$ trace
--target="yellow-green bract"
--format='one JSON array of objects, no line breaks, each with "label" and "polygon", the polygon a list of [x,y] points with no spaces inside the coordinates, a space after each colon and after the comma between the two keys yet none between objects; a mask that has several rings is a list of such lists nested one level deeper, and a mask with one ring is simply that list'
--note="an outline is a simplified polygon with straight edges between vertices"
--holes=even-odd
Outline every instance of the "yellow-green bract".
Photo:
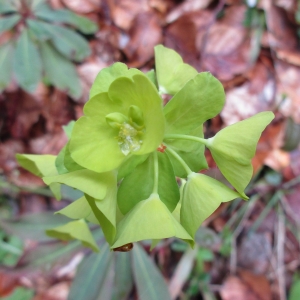
[{"label": "yellow-green bract", "polygon": [[[82,191],[83,195],[77,200],[58,212],[74,220],[66,225],[47,231],[51,236],[66,239],[78,239],[85,245],[96,251],[96,245],[84,220],[100,225],[105,237],[111,248],[118,248],[124,245],[152,238],[154,247],[160,239],[172,237],[181,239],[193,246],[196,232],[203,221],[213,213],[221,203],[240,197],[247,199],[245,190],[251,179],[253,171],[251,161],[255,154],[256,146],[263,130],[270,123],[274,116],[272,112],[262,112],[248,119],[222,129],[213,138],[205,139],[203,131],[205,122],[219,114],[225,104],[225,94],[222,84],[208,72],[199,73],[192,67],[183,63],[182,59],[175,51],[160,45],[155,48],[156,70],[144,74],[136,69],[129,69],[123,63],[116,63],[100,71],[90,91],[90,99],[84,107],[84,116],[64,128],[70,139],[57,156],[41,155],[17,155],[18,161],[22,166],[43,179],[58,196],[61,183]],[[208,167],[204,153],[205,147],[209,149],[219,169],[228,181],[227,185],[198,172]],[[164,108],[161,96],[164,93],[174,95]],[[230,183],[234,189],[229,188]]]}]

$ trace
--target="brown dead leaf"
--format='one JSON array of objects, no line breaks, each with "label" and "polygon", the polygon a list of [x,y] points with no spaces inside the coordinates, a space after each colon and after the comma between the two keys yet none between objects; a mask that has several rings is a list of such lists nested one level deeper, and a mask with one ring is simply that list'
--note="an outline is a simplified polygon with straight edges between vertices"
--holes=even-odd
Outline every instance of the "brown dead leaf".
[{"label": "brown dead leaf", "polygon": [[266,18],[267,28],[269,32],[269,43],[270,47],[274,49],[293,50],[297,50],[297,42],[296,27],[292,24],[283,8],[276,7],[270,0],[266,0],[268,1],[264,1],[263,6],[265,13]]},{"label": "brown dead leaf", "polygon": [[171,23],[175,21],[182,16],[188,13],[197,11],[205,9],[212,1],[213,0],[205,0],[201,1],[195,0],[188,0],[181,3],[181,4],[177,6],[172,10],[169,13],[166,17],[166,21],[167,23]]},{"label": "brown dead leaf", "polygon": [[18,286],[18,278],[15,276],[7,273],[1,272],[0,273],[0,297],[4,297],[7,296],[11,293],[12,293],[14,289]]},{"label": "brown dead leaf", "polygon": [[295,51],[281,50],[277,50],[276,52],[277,58],[283,60],[285,62],[295,65],[299,67],[300,65],[300,53]]},{"label": "brown dead leaf", "polygon": [[235,276],[229,276],[224,283],[221,288],[220,293],[222,300],[260,300],[250,289],[242,280]]},{"label": "brown dead leaf", "polygon": [[122,29],[127,30],[128,30],[132,27],[132,23],[138,14],[149,11],[150,9],[149,5],[147,0],[142,0],[138,1],[134,0],[111,0],[107,1],[110,9],[111,17],[115,25]]},{"label": "brown dead leaf", "polygon": [[173,49],[179,53],[182,57],[185,63],[190,64],[196,68],[199,63],[199,52],[197,51],[196,44],[197,27],[196,26],[195,19],[204,14],[196,13],[190,13],[184,15],[178,19],[167,27],[165,33],[165,45],[168,47]]},{"label": "brown dead leaf", "polygon": [[11,139],[1,143],[0,144],[0,172],[4,172],[3,171],[8,173],[17,168],[17,163],[15,158],[15,154],[18,153],[24,153],[25,149],[25,147],[22,141],[18,140]]},{"label": "brown dead leaf", "polygon": [[237,251],[238,255],[238,265],[243,268],[250,270],[257,274],[262,274],[266,272],[269,266],[272,249],[271,241],[269,235],[266,233],[253,233],[250,235],[244,237]]},{"label": "brown dead leaf", "polygon": [[68,296],[70,287],[70,283],[64,281],[54,285],[48,289],[36,295],[33,299],[34,300],[66,300]]},{"label": "brown dead leaf", "polygon": [[140,67],[150,60],[154,55],[154,46],[160,43],[162,39],[162,33],[160,23],[157,15],[150,11],[138,14],[133,21],[132,26],[128,33],[130,39],[126,46],[123,50],[129,61],[128,65],[131,67]]},{"label": "brown dead leaf", "polygon": [[99,11],[101,7],[102,0],[61,0],[66,7],[67,5],[67,7],[75,12],[79,13],[83,13],[83,14],[92,12],[97,10]]}]

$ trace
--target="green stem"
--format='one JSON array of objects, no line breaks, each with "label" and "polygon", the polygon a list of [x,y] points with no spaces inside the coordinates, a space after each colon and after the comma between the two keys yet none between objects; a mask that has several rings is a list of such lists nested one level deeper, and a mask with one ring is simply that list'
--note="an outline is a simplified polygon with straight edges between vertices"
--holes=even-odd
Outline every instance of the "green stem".
[{"label": "green stem", "polygon": [[177,151],[175,151],[169,147],[167,147],[166,150],[168,152],[172,154],[170,155],[173,155],[182,166],[184,168],[188,175],[192,173],[193,173],[193,172],[186,163],[176,152]]},{"label": "green stem", "polygon": [[194,141],[201,143],[207,146],[209,145],[209,143],[207,139],[197,137],[193,136],[178,134],[168,134],[164,136],[164,139],[170,140],[171,139],[182,139]]},{"label": "green stem", "polygon": [[158,156],[156,150],[153,154],[154,162],[154,184],[152,193],[158,194],[158,183],[159,171]]}]

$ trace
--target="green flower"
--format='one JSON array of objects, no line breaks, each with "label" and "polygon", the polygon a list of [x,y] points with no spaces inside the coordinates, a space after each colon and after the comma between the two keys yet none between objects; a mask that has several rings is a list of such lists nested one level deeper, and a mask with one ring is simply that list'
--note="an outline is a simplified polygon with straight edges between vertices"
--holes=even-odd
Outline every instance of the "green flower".
[{"label": "green flower", "polygon": [[[124,74],[116,79],[107,87],[107,91],[103,92],[104,88],[101,89],[101,93],[96,94],[85,104],[84,111],[85,116],[80,118],[75,124],[70,141],[69,147],[71,155],[75,162],[87,169],[97,172],[105,172],[118,168],[127,156],[134,155],[142,155],[147,154],[153,151],[159,146],[163,139],[165,123],[162,110],[162,102],[155,86],[145,75],[141,73],[130,75],[133,72],[123,70]],[[122,66],[123,69],[123,64],[117,64]]]}]

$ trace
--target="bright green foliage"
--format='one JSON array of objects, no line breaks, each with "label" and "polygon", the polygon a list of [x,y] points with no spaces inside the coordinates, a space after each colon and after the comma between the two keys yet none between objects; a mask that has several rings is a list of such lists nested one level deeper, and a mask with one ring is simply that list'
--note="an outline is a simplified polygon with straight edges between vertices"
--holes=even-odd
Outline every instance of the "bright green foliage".
[{"label": "bright green foliage", "polygon": [[180,219],[182,224],[189,234],[194,237],[197,230],[203,221],[213,213],[219,206],[223,202],[227,202],[239,197],[238,193],[232,190],[222,183],[212,178],[202,174],[191,173],[188,177],[187,182],[184,187],[183,193],[183,197],[181,205]]},{"label": "bright green foliage", "polygon": [[[88,228],[83,219],[101,227],[105,238],[111,248],[128,249],[131,243],[152,238],[152,248],[162,239],[172,237],[181,239],[194,246],[197,229],[218,207],[221,203],[240,197],[247,199],[244,191],[251,179],[253,170],[251,163],[261,133],[274,117],[273,112],[263,112],[223,129],[211,138],[205,140],[204,131],[205,122],[220,113],[225,103],[225,94],[221,83],[208,72],[199,73],[192,67],[184,63],[179,55],[174,51],[160,45],[155,48],[156,71],[150,71],[146,75],[136,69],[129,69],[123,63],[116,63],[100,71],[90,91],[90,100],[84,105],[84,116],[64,128],[70,139],[57,156],[17,155],[20,165],[40,177],[53,189],[54,184],[58,190],[61,183],[83,192],[84,196],[58,212],[76,221],[49,231],[50,235],[65,239],[76,238],[94,248]],[[204,153],[205,147],[209,149],[218,167],[228,181],[228,186],[212,178],[198,172],[208,168]],[[47,41],[50,31],[44,26],[37,26],[45,21],[28,22],[33,30]],[[68,55],[69,47],[61,44],[53,55]],[[163,109],[162,93],[175,94]],[[46,41],[42,49],[42,59],[53,50]],[[48,80],[55,80],[54,66],[49,65],[47,73]],[[56,15],[57,21],[63,18],[73,20],[65,11]],[[78,59],[85,53],[84,47],[74,53],[74,59]],[[136,272],[147,279],[135,260]],[[154,294],[150,295],[143,299],[156,299]],[[67,76],[65,81],[61,81],[62,86],[69,82]],[[180,178],[181,184],[179,188],[176,177]],[[6,80],[0,77],[0,84]],[[140,252],[135,250],[137,257]],[[234,189],[229,188],[230,183]]]},{"label": "bright green foliage", "polygon": [[[96,172],[105,172],[119,167],[128,154],[137,155],[141,155],[149,153],[153,151],[159,146],[162,141],[164,132],[164,121],[161,100],[154,86],[144,74],[135,74],[131,79],[127,77],[120,77],[113,81],[109,87],[108,91],[96,95],[85,105],[84,110],[85,116],[80,118],[75,124],[70,142],[70,149],[72,157],[78,164]],[[107,117],[116,112],[128,117],[129,121],[119,124],[119,128],[112,126],[111,122],[108,122]],[[133,119],[129,114],[133,106],[138,107],[144,119],[142,128],[136,126],[137,120]]]},{"label": "bright green foliage", "polygon": [[70,222],[64,225],[56,227],[52,229],[46,231],[47,234],[52,237],[67,241],[75,239],[81,241],[84,246],[88,247],[97,252],[99,251],[98,247],[86,223],[83,219],[78,220]]},{"label": "bright green foliage", "polygon": [[262,132],[265,128],[272,120],[275,115],[271,112],[262,112],[250,118],[227,127],[218,132],[213,138],[209,139],[207,145],[210,150],[215,161],[220,170],[225,177],[240,194],[244,199],[249,198],[245,195],[244,190],[252,178],[253,169],[251,161],[255,154],[255,149]]},{"label": "bright green foliage", "polygon": [[124,217],[117,226],[117,233],[116,240],[112,247],[119,247],[125,244],[146,239],[159,239],[173,237],[174,236],[187,241],[193,244],[193,240],[183,227],[176,220],[165,205],[160,199],[158,194],[151,194],[149,198],[140,202]]},{"label": "bright green foliage", "polygon": [[159,89],[163,93],[173,95],[177,93],[188,81],[196,76],[197,72],[194,68],[187,64],[183,63],[183,61],[179,54],[174,51],[174,50],[166,48],[161,45],[155,46],[155,59],[156,73]]},{"label": "bright green foliage", "polygon": [[38,85],[41,80],[48,84],[52,84],[62,91],[67,91],[69,95],[76,99],[80,97],[82,93],[81,85],[74,65],[71,60],[80,62],[91,54],[88,42],[73,29],[77,29],[85,34],[93,34],[98,30],[97,25],[88,19],[77,15],[67,9],[54,10],[48,5],[46,0],[28,0],[24,1],[14,0],[1,0],[0,9],[0,34],[6,31],[11,31],[14,41],[0,47],[0,92],[7,87],[12,79],[12,69],[14,72],[14,76],[21,88],[31,93],[35,91]]}]

